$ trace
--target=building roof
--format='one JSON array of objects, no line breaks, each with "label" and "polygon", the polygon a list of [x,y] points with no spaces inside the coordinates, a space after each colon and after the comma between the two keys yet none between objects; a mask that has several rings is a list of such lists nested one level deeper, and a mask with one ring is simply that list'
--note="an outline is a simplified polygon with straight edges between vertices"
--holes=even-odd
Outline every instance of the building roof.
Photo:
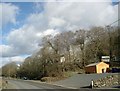
[{"label": "building roof", "polygon": [[102,56],[103,59],[110,59],[110,56]]},{"label": "building roof", "polygon": [[97,62],[99,63],[93,63],[86,66],[86,67],[95,66],[100,63],[102,62]]}]

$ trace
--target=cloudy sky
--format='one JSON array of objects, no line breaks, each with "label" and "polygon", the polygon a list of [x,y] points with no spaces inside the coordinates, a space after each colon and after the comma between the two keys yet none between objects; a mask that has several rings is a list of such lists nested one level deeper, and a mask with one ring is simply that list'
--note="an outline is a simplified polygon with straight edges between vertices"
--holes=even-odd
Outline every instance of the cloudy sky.
[{"label": "cloudy sky", "polygon": [[25,57],[26,57],[37,51],[40,47],[38,45],[41,41],[42,37],[43,37],[50,34],[54,35],[63,31],[73,31],[82,28],[88,28],[92,26],[104,26],[109,24],[113,22],[118,19],[118,5],[114,5],[116,4],[115,1],[117,0],[106,0],[94,0],[90,2],[89,0],[84,0],[84,3],[82,0],[78,2],[77,0],[70,0],[69,2],[60,0],[52,0],[52,2],[12,2],[0,3],[0,28],[1,34],[0,39],[1,37],[2,41],[0,41],[0,53],[2,54],[0,58],[0,63],[1,61],[0,67],[5,64],[11,61],[23,61]]}]

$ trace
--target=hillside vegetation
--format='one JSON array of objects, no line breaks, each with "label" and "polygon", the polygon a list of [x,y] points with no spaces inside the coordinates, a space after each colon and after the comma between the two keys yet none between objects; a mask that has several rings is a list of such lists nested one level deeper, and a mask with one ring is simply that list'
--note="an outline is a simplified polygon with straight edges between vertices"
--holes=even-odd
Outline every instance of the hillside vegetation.
[{"label": "hillside vegetation", "polygon": [[[110,48],[112,52],[111,55],[112,60],[115,60],[115,56],[116,58],[119,54],[120,46],[119,41],[120,36],[118,34],[118,29],[117,27],[113,27],[111,31],[106,30],[106,28],[104,27],[92,27],[88,30],[84,29],[77,30],[73,32],[71,31],[63,32],[58,34],[54,36],[50,35],[48,35],[41,40],[43,41],[39,43],[40,48],[37,53],[36,53],[31,56],[26,58],[19,68],[17,68],[16,64],[12,63],[3,66],[3,73],[2,75],[7,77],[8,76],[20,78],[26,77],[29,79],[41,79],[44,77],[57,77],[62,78],[60,77],[65,77],[64,73],[69,72],[75,72],[84,73],[84,67],[89,64],[92,63],[101,61],[100,60],[102,55],[109,55]],[[111,43],[110,41],[111,38]]]}]

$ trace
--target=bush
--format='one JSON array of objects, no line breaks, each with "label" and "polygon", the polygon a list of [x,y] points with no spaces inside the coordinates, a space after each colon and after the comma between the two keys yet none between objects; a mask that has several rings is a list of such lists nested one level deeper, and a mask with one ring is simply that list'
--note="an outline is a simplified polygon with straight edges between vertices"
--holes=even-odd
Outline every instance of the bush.
[{"label": "bush", "polygon": [[62,67],[59,63],[53,63],[55,64],[50,64],[45,67],[45,71],[46,69],[45,73],[46,75],[44,76],[53,77],[59,77],[63,76]]},{"label": "bush", "polygon": [[50,82],[57,81],[61,79],[62,79],[64,78],[54,77],[45,77],[41,78],[41,81],[44,82]]}]

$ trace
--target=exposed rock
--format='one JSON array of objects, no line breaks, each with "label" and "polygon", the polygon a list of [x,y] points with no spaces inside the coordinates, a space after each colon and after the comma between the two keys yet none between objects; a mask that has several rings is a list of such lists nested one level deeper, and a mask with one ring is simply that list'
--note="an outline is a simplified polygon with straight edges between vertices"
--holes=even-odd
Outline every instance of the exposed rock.
[{"label": "exposed rock", "polygon": [[107,77],[96,80],[93,81],[93,88],[107,87],[115,85],[120,85],[120,79],[119,81],[120,74],[116,75],[107,76]]}]

